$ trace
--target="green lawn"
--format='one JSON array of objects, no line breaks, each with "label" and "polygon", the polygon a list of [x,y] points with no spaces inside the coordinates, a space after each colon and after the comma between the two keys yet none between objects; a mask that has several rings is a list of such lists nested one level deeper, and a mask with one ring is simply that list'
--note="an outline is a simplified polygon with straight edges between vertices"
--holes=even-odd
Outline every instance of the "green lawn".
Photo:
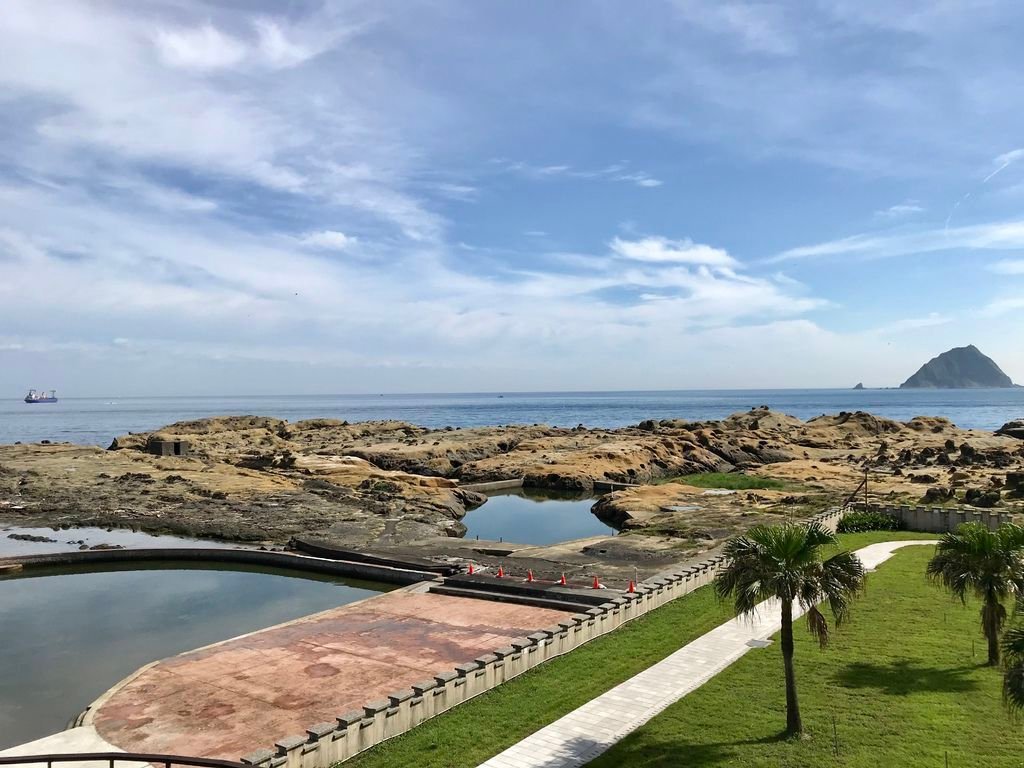
[{"label": "green lawn", "polygon": [[[414,765],[418,768],[471,768],[653,664],[732,616],[729,606],[720,604],[706,587],[677,600],[573,652],[522,675],[500,687],[423,724],[408,733],[377,746],[344,764],[356,768],[393,768],[400,765]],[[843,545],[855,548],[877,541],[924,536],[899,532],[844,534]]]},{"label": "green lawn", "polygon": [[[620,766],[863,766],[937,767],[952,766],[1024,766],[1024,726],[1010,721],[1000,702],[1000,671],[985,667],[985,645],[980,633],[977,605],[960,606],[922,577],[932,547],[914,547],[901,551],[869,577],[866,594],[856,606],[851,622],[834,636],[832,646],[822,653],[806,632],[797,632],[797,681],[805,725],[812,737],[805,741],[786,741],[779,738],[785,722],[782,664],[777,644],[753,651],[692,694],[677,703],[592,763],[593,768]],[[878,534],[845,535],[844,542],[856,548],[879,538]],[[892,532],[886,538],[922,538],[920,533]]]},{"label": "green lawn", "polygon": [[786,483],[777,479],[734,473],[719,473],[703,473],[656,479],[656,484],[679,483],[701,488],[739,490],[768,489],[782,489],[787,487]]}]

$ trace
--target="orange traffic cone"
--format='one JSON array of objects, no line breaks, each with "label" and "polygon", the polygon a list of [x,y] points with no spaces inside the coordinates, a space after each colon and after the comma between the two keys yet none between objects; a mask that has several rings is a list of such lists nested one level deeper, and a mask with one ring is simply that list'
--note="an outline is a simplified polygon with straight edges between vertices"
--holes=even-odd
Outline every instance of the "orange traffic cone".
[{"label": "orange traffic cone", "polygon": [[528,569],[528,573],[527,575],[526,582],[533,582],[535,581],[534,576],[532,572],[532,569]]},{"label": "orange traffic cone", "polygon": [[559,583],[562,586],[566,586],[567,582],[566,577],[564,573],[562,573],[560,578]]},{"label": "orange traffic cone", "polygon": [[627,592],[630,593],[634,593],[636,592],[636,588],[635,584],[633,580],[631,580],[628,587]]},{"label": "orange traffic cone", "polygon": [[502,564],[501,566],[500,564],[496,576],[498,578],[503,578],[505,575]]},{"label": "orange traffic cone", "polygon": [[592,588],[595,589],[601,589],[606,588],[599,581],[598,577],[596,575],[593,580]]},{"label": "orange traffic cone", "polygon": [[468,567],[468,574],[470,575],[474,575],[475,571],[474,564],[471,562]]}]

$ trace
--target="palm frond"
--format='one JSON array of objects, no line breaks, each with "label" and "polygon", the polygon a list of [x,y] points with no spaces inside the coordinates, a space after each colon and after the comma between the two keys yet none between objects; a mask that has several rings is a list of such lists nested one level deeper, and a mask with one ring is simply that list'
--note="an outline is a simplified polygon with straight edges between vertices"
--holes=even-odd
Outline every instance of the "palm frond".
[{"label": "palm frond", "polygon": [[1024,627],[1016,627],[1007,631],[1002,644],[1004,658],[1003,701],[1012,712],[1019,712],[1024,711]]},{"label": "palm frond", "polygon": [[830,632],[827,619],[815,605],[807,610],[807,623],[810,633],[818,640],[820,648],[824,649],[828,645],[830,638]]}]

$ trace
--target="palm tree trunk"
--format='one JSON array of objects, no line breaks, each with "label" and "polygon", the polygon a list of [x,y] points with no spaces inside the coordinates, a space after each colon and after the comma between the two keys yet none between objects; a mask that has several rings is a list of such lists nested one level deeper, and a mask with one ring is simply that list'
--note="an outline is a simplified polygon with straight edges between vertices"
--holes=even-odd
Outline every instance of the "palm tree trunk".
[{"label": "palm tree trunk", "polygon": [[988,666],[998,666],[1000,662],[1000,651],[999,640],[1001,627],[998,615],[1000,604],[987,599],[982,609],[982,617],[983,629],[988,645]]},{"label": "palm tree trunk", "polygon": [[791,600],[782,600],[782,607],[781,646],[785,672],[787,719],[787,735],[796,736],[802,735],[803,730],[797,694],[793,661],[794,650],[793,631],[792,604]]}]

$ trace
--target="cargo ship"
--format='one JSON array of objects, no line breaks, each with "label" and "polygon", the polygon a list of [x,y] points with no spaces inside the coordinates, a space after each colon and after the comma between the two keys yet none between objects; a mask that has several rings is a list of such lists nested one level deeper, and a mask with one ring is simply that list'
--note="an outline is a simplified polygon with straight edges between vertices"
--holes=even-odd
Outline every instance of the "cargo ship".
[{"label": "cargo ship", "polygon": [[29,404],[44,403],[54,403],[58,402],[55,390],[45,391],[38,391],[34,389],[30,389],[28,393],[25,397],[24,402]]}]

